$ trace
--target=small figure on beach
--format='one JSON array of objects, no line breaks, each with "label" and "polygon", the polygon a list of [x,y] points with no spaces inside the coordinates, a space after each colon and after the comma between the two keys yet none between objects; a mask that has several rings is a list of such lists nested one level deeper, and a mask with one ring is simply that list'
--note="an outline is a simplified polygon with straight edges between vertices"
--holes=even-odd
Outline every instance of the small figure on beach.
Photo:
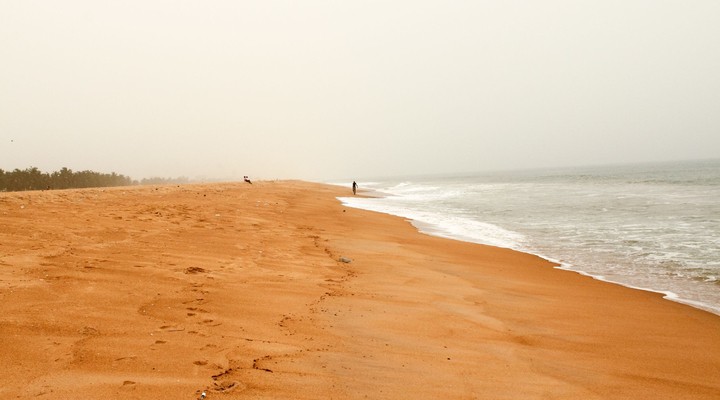
[{"label": "small figure on beach", "polygon": [[246,182],[250,184],[252,184],[252,183],[248,176],[244,176],[244,182]]},{"label": "small figure on beach", "polygon": [[355,196],[357,189],[358,185],[357,184],[355,181],[353,181],[352,186],[353,193]]}]

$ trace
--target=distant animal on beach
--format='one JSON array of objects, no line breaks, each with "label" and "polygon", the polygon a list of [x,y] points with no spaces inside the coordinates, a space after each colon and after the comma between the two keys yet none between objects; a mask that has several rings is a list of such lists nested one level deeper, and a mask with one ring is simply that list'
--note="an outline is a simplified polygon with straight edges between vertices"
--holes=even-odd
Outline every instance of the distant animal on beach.
[{"label": "distant animal on beach", "polygon": [[244,182],[246,182],[252,184],[252,183],[248,176],[244,176]]}]

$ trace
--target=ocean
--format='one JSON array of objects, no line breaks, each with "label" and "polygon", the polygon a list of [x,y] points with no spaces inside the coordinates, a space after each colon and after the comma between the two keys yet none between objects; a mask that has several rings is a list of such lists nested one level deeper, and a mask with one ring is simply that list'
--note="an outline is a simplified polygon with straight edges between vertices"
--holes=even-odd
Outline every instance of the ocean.
[{"label": "ocean", "polygon": [[720,160],[522,171],[436,176],[420,176],[357,182],[362,193],[377,196],[372,198],[354,196],[342,197],[340,201],[347,206],[395,215],[409,219],[421,232],[454,239],[508,248],[535,254],[560,264],[559,268],[567,269],[630,287],[664,293],[668,299],[688,304],[720,315]]}]

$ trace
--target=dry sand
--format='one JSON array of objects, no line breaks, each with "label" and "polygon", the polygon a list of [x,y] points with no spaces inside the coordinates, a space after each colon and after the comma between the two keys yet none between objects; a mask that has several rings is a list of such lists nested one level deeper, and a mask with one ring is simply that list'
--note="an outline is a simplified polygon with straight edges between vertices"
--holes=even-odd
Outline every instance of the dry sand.
[{"label": "dry sand", "polygon": [[[403,219],[342,207],[334,196],[347,195],[350,189],[299,182],[261,182],[249,184],[196,185],[55,191],[0,194],[0,395],[5,399],[196,399],[204,389],[208,398],[357,399],[720,399],[720,316],[661,299],[659,295],[600,282],[574,273],[554,269],[550,263],[531,255],[421,235]],[[352,259],[350,263],[338,262],[340,256]]]}]

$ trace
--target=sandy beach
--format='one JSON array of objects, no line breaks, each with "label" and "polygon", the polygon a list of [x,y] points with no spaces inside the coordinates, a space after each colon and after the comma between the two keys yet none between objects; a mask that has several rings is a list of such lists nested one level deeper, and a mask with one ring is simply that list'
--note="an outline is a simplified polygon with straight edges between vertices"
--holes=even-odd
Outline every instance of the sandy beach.
[{"label": "sandy beach", "polygon": [[336,197],[352,194],[349,188],[291,181],[0,193],[0,396],[21,399],[198,399],[204,390],[209,399],[720,399],[720,316],[663,299],[659,294],[630,289],[553,268],[553,264],[532,255],[423,235],[404,219],[341,206]]}]

